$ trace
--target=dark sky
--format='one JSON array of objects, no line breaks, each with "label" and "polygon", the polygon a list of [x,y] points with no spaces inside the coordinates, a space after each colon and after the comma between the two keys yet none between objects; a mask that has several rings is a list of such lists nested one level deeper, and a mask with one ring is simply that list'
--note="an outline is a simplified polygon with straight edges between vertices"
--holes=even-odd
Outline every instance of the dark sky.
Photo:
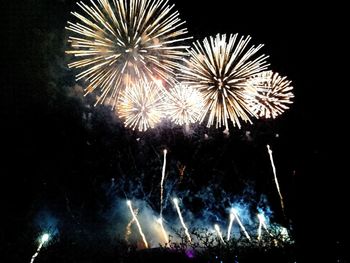
[{"label": "dark sky", "polygon": [[[67,70],[67,58],[64,53],[67,34],[64,29],[67,19],[71,18],[69,12],[76,8],[74,1],[56,0],[31,0],[11,3],[5,16],[5,51],[4,84],[1,93],[4,135],[2,139],[4,154],[3,179],[6,225],[22,233],[21,238],[27,242],[33,239],[24,234],[32,235],[35,213],[48,207],[60,217],[64,212],[66,195],[70,196],[74,207],[87,202],[90,211],[98,208],[97,198],[101,195],[96,189],[113,177],[126,173],[136,176],[139,171],[159,168],[158,155],[163,147],[170,148],[169,159],[193,167],[192,176],[200,184],[206,184],[199,174],[207,168],[215,170],[226,178],[224,182],[240,183],[247,173],[250,180],[257,180],[258,189],[272,192],[274,188],[262,187],[263,179],[256,177],[262,173],[259,169],[267,159],[257,160],[264,154],[266,142],[274,146],[282,184],[286,190],[290,216],[296,229],[296,237],[302,252],[308,251],[310,242],[329,251],[335,249],[337,241],[345,239],[347,187],[346,181],[345,156],[339,150],[347,151],[348,134],[345,127],[345,86],[341,81],[342,74],[336,59],[341,58],[347,43],[342,34],[343,18],[340,6],[308,6],[291,2],[276,4],[230,1],[218,0],[205,3],[191,1],[173,1],[194,37],[198,39],[218,33],[238,33],[252,36],[254,44],[265,43],[263,51],[270,56],[271,68],[292,79],[295,95],[295,102],[289,111],[275,121],[258,121],[255,125],[233,133],[229,139],[214,130],[198,129],[198,137],[189,138],[183,135],[181,129],[166,128],[140,135],[123,128],[119,121],[112,117],[107,108],[87,109],[85,105],[93,102],[90,98],[82,99],[72,91],[75,84],[73,72]],[[9,251],[16,251],[17,238],[6,241],[12,231],[7,231],[1,241],[6,243]],[[255,140],[250,144],[243,139],[246,130],[251,131]],[[206,132],[212,136],[212,142],[206,145],[199,137]],[[135,142],[137,137],[142,137],[144,149]],[[91,118],[90,127],[84,118],[89,114]],[[228,177],[233,166],[239,170]],[[222,157],[223,161],[215,162],[216,155]],[[234,164],[221,165],[235,159]],[[129,168],[137,161],[138,168]],[[317,253],[319,250],[310,250],[308,254]],[[277,132],[281,137],[274,137]],[[335,253],[330,256],[333,261]]]}]

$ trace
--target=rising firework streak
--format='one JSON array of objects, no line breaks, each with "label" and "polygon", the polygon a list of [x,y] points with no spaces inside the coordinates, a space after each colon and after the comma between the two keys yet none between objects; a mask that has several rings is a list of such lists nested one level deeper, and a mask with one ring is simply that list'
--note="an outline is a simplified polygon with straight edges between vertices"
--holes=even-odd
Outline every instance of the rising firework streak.
[{"label": "rising firework streak", "polygon": [[268,231],[267,226],[265,222],[265,218],[263,214],[259,214],[257,215],[259,220],[258,233],[258,240],[262,239],[261,238],[262,231],[262,227],[264,227],[265,231],[271,236],[272,236],[270,232]]},{"label": "rising firework streak", "polygon": [[272,150],[271,150],[269,145],[267,145],[268,152],[270,157],[271,164],[274,176],[274,178],[276,186],[280,199],[281,207],[284,214],[284,204],[283,197],[281,193],[277,177],[276,170],[274,163],[273,157],[272,152],[273,154]]},{"label": "rising firework streak", "polygon": [[234,215],[237,220],[238,223],[244,233],[248,240],[252,240],[251,239],[245,228],[240,220],[240,218],[238,216],[236,209],[232,208],[231,211]]},{"label": "rising firework streak", "polygon": [[161,218],[157,219],[157,223],[159,223],[161,227],[161,229],[164,239],[167,244],[169,243],[169,239],[167,234],[163,225],[163,220],[164,219]]},{"label": "rising firework streak", "polygon": [[33,263],[35,259],[38,255],[41,249],[44,244],[44,243],[48,241],[50,236],[48,236],[50,235],[46,233],[44,234],[43,234],[40,240],[39,246],[38,247],[35,253],[32,257],[30,263]]},{"label": "rising firework streak", "polygon": [[180,221],[182,225],[185,230],[185,233],[190,243],[192,241],[187,227],[184,222],[180,209],[178,203],[178,199],[176,198],[174,198],[173,201],[175,205]]},{"label": "rising firework streak", "polygon": [[224,244],[225,242],[222,235],[219,225],[215,224],[214,227],[220,239]]},{"label": "rising firework streak", "polygon": [[160,186],[161,187],[160,190],[160,219],[162,219],[163,202],[163,186],[165,175],[166,163],[166,159],[167,151],[165,148],[163,151],[164,155],[162,171],[162,174]]},{"label": "rising firework streak", "polygon": [[140,234],[143,240],[145,247],[148,248],[148,244],[146,240],[145,236],[143,232],[140,224],[133,210],[132,205],[130,200],[127,200],[127,204],[129,208],[133,218],[134,219],[136,223]]},{"label": "rising firework streak", "polygon": [[235,217],[233,211],[231,211],[230,214],[230,219],[228,228],[227,233],[227,241],[229,241],[232,227],[233,222]]}]

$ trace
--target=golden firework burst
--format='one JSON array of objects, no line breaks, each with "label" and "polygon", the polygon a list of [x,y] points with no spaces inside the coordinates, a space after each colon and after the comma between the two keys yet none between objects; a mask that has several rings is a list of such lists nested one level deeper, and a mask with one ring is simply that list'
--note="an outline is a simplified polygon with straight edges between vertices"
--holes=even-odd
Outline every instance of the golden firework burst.
[{"label": "golden firework burst", "polygon": [[214,123],[217,128],[223,125],[228,129],[228,120],[232,121],[233,125],[240,127],[240,119],[246,122],[251,122],[250,117],[256,115],[251,110],[245,100],[245,94],[248,92],[255,92],[255,89],[250,89],[246,84],[247,79],[262,71],[267,69],[267,56],[263,55],[256,57],[256,53],[261,49],[263,45],[253,46],[248,46],[251,39],[249,36],[245,37],[238,37],[238,34],[228,36],[219,34],[214,37],[205,38],[203,42],[196,41],[193,46],[189,51],[190,55],[190,59],[185,59],[185,63],[182,67],[179,76],[183,83],[189,86],[197,89],[203,94],[204,100],[204,107],[200,117],[201,123],[208,116],[207,126],[211,127]]},{"label": "golden firework burst", "polygon": [[79,1],[78,6],[82,9],[82,13],[72,12],[77,21],[76,23],[68,22],[67,29],[73,34],[69,36],[70,49],[66,53],[74,55],[74,61],[68,66],[82,71],[76,75],[77,80],[86,79],[89,83],[85,90],[86,94],[91,93],[100,87],[101,92],[95,104],[104,103],[108,97],[107,103],[115,107],[120,91],[124,89],[128,83],[140,79],[147,81],[161,79],[169,83],[174,82],[174,71],[179,68],[179,63],[186,54],[187,46],[180,44],[186,39],[187,29],[183,27],[185,22],[181,21],[178,12],[173,10],[175,5],[169,6],[167,0],[91,0],[89,5]]}]

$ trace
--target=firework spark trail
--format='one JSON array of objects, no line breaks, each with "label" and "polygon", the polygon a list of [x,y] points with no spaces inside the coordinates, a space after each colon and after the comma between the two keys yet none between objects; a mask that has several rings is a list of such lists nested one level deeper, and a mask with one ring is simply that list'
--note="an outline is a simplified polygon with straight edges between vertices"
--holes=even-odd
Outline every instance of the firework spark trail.
[{"label": "firework spark trail", "polygon": [[[125,241],[129,242],[128,241],[128,239],[132,232],[131,231],[131,225],[136,221],[134,220],[136,219],[132,218],[127,225],[126,230],[125,237]],[[136,217],[138,213],[138,209],[135,209],[134,214],[135,212]]]},{"label": "firework spark trail", "polygon": [[165,148],[163,151],[164,155],[162,171],[162,174],[160,188],[161,186],[160,191],[160,219],[162,219],[163,202],[163,190],[164,192],[163,186],[165,175],[166,163],[166,159],[167,151]]},{"label": "firework spark trail", "polygon": [[227,233],[227,241],[229,241],[232,227],[234,219],[235,219],[234,213],[231,211],[230,215],[230,219],[228,228]]},{"label": "firework spark trail", "polygon": [[271,234],[268,230],[265,220],[265,219],[262,215],[262,225],[267,233],[271,235]]},{"label": "firework spark trail", "polygon": [[125,240],[127,243],[129,238],[129,237],[131,234],[131,226],[135,221],[133,217],[129,222],[126,227]]},{"label": "firework spark trail", "polygon": [[163,219],[162,218],[158,218],[160,219],[157,219],[157,223],[158,223],[160,224],[162,233],[166,243],[168,244],[169,243],[169,239],[164,227],[163,223]]},{"label": "firework spark trail", "polygon": [[268,152],[270,157],[271,164],[274,176],[274,178],[276,186],[280,199],[280,201],[283,214],[284,212],[284,204],[283,197],[281,193],[277,177],[276,170],[274,163],[273,157],[272,152],[273,154],[272,150],[271,150],[269,145],[267,145]]},{"label": "firework spark trail", "polygon": [[191,239],[188,229],[185,224],[178,204],[178,199],[176,198],[174,198],[173,201],[175,205],[180,221],[182,225],[185,230],[185,233],[190,243],[191,241],[192,243]]},{"label": "firework spark trail", "polygon": [[68,41],[71,45],[70,49],[65,53],[74,55],[74,61],[67,66],[81,70],[76,76],[77,80],[85,78],[91,83],[85,90],[86,94],[92,93],[96,88],[101,88],[101,94],[95,104],[104,103],[108,97],[107,103],[115,107],[120,91],[124,90],[125,84],[136,79],[151,80],[159,78],[168,83],[175,83],[175,71],[179,68],[183,57],[187,55],[186,46],[180,43],[193,37],[186,37],[187,29],[182,26],[186,23],[180,19],[178,11],[174,11],[174,5],[169,6],[167,0],[100,0],[96,1],[92,0],[87,4],[79,1],[78,5],[82,12],[71,12],[77,22],[69,22],[66,28],[71,34]]},{"label": "firework spark trail", "polygon": [[261,239],[262,227],[262,221],[261,216],[263,215],[258,214],[259,223],[258,230],[258,235],[257,239],[260,240]]},{"label": "firework spark trail", "polygon": [[259,220],[258,235],[258,240],[262,239],[261,238],[262,231],[262,227],[264,227],[265,231],[271,236],[273,235],[268,231],[267,226],[265,222],[265,218],[263,214],[259,214],[257,215]]},{"label": "firework spark trail", "polygon": [[257,116],[250,108],[246,100],[246,94],[251,92],[256,95],[256,90],[247,86],[246,83],[247,79],[267,69],[268,65],[266,60],[269,56],[261,55],[256,57],[257,52],[264,46],[262,45],[248,47],[251,37],[238,37],[238,34],[228,36],[219,34],[214,37],[205,38],[202,43],[198,41],[194,43],[192,48],[189,50],[190,56],[189,60],[185,59],[185,63],[182,67],[179,77],[183,84],[197,89],[203,94],[204,100],[204,106],[198,121],[203,122],[208,115],[207,127],[209,127],[215,124],[216,128],[221,127],[223,124],[228,130],[228,119],[232,122],[234,126],[241,127],[240,120],[251,123],[250,116]]},{"label": "firework spark trail", "polygon": [[214,227],[220,239],[224,244],[225,242],[222,235],[219,225],[215,224]]},{"label": "firework spark trail", "polygon": [[43,234],[43,236],[41,238],[40,243],[36,251],[32,257],[30,263],[33,263],[35,259],[38,255],[41,249],[45,242],[47,242],[49,238],[49,235],[47,234]]},{"label": "firework spark trail", "polygon": [[132,205],[130,200],[127,200],[127,204],[133,217],[133,218],[135,221],[139,230],[139,232],[142,238],[146,248],[148,248],[148,244],[146,240],[145,236],[143,232],[140,224],[133,210]]},{"label": "firework spark trail", "polygon": [[234,209],[232,209],[232,212],[237,220],[238,223],[244,233],[248,240],[252,240],[251,239],[245,228],[239,218],[236,210]]},{"label": "firework spark trail", "polygon": [[271,118],[275,118],[280,115],[286,110],[290,108],[288,105],[293,103],[291,99],[295,97],[292,92],[293,88],[291,85],[291,81],[287,81],[286,77],[281,77],[278,73],[274,73],[271,71],[264,71],[252,77],[247,81],[247,85],[251,87],[257,91],[256,94],[248,93],[246,95],[246,99],[251,109],[258,117]]}]

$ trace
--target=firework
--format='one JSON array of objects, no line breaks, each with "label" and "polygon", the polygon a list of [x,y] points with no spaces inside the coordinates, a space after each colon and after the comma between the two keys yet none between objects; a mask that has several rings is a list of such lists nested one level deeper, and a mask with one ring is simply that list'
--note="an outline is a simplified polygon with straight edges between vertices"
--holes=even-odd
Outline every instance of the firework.
[{"label": "firework", "polygon": [[36,251],[32,257],[30,263],[33,263],[35,259],[38,255],[41,249],[45,242],[46,243],[48,241],[50,236],[48,236],[50,235],[46,233],[42,235],[40,241],[39,245]]},{"label": "firework", "polygon": [[264,216],[262,214],[261,216],[261,221],[263,228],[264,226],[265,231],[269,233],[271,236],[271,234],[268,230],[265,220]]},{"label": "firework", "polygon": [[163,109],[164,105],[163,100],[163,93],[160,92],[157,86],[154,82],[147,82],[140,80],[134,84],[130,85],[128,84],[127,88],[121,94],[119,99],[117,111],[120,118],[125,119],[124,123],[126,127],[130,127],[134,130],[137,129],[140,131],[145,131],[149,128],[153,128],[157,123],[159,123],[163,115],[164,110]]},{"label": "firework", "polygon": [[214,227],[220,239],[224,244],[225,242],[222,235],[219,225],[215,224]]},{"label": "firework", "polygon": [[247,93],[247,100],[251,109],[258,117],[271,118],[275,118],[286,110],[289,109],[288,105],[293,103],[291,100],[294,96],[292,92],[293,88],[291,85],[291,81],[287,81],[286,77],[281,77],[278,73],[274,73],[271,71],[266,71],[258,74],[254,76],[247,81],[247,85],[255,89],[256,89],[257,93],[252,95],[252,93]]},{"label": "firework", "polygon": [[283,214],[284,212],[284,204],[283,197],[281,193],[277,177],[276,170],[274,163],[273,157],[272,153],[273,153],[269,145],[267,145],[267,147],[270,159],[273,172],[274,176],[275,184],[276,184],[276,188],[280,198],[280,201]]},{"label": "firework", "polygon": [[162,171],[162,174],[160,188],[160,219],[162,219],[163,200],[163,186],[165,175],[166,162],[166,158],[167,150],[165,149],[163,150],[164,156]]},{"label": "firework", "polygon": [[186,37],[187,29],[182,26],[186,23],[179,18],[179,13],[174,10],[174,5],[169,6],[167,0],[100,0],[96,1],[91,0],[89,5],[79,1],[78,5],[83,11],[71,13],[77,19],[76,23],[68,22],[66,29],[73,33],[69,37],[70,48],[66,53],[74,55],[75,61],[68,66],[82,71],[76,76],[77,80],[84,78],[91,82],[85,90],[86,94],[93,92],[96,88],[101,88],[101,94],[96,103],[103,103],[108,98],[110,104],[116,105],[119,92],[123,89],[125,84],[136,79],[152,80],[156,78],[160,78],[167,82],[174,82],[174,71],[179,68],[179,63],[186,54],[186,47],[180,43],[192,37]]},{"label": "firework", "polygon": [[247,79],[266,69],[268,65],[266,61],[267,56],[263,55],[256,57],[256,53],[261,49],[263,45],[247,47],[251,39],[250,36],[238,38],[238,34],[230,35],[228,39],[225,35],[218,34],[215,38],[213,37],[205,38],[202,44],[198,41],[194,43],[194,47],[189,50],[190,57],[182,67],[182,72],[179,76],[183,83],[197,89],[203,94],[204,102],[204,108],[200,115],[200,122],[203,122],[207,115],[208,117],[207,127],[214,125],[214,121],[217,128],[223,125],[228,129],[228,120],[231,120],[234,126],[240,127],[240,119],[251,124],[250,116],[255,116],[255,112],[251,111],[245,99],[247,93],[251,92],[255,93],[254,88],[249,88],[246,84]]},{"label": "firework", "polygon": [[189,241],[190,242],[191,242],[191,238],[187,227],[184,222],[180,209],[178,203],[178,199],[176,198],[174,198],[173,201],[175,205],[180,221],[182,225],[185,230],[185,233]]},{"label": "firework", "polygon": [[281,231],[280,234],[282,238],[282,241],[285,242],[290,241],[290,239],[287,228],[283,227],[281,227]]},{"label": "firework", "polygon": [[164,227],[163,223],[163,219],[162,218],[158,218],[157,221],[161,227],[161,229],[164,239],[167,244],[169,243],[169,239]]},{"label": "firework", "polygon": [[148,244],[146,240],[145,236],[143,232],[140,224],[132,207],[131,201],[129,200],[127,200],[127,204],[129,208],[133,218],[136,223],[140,234],[143,240],[145,247],[148,248]]},{"label": "firework", "polygon": [[167,113],[169,117],[175,124],[182,125],[188,125],[197,122],[201,113],[203,106],[203,98],[201,93],[192,87],[187,86],[185,85],[179,84],[170,89],[167,96]]},{"label": "firework", "polygon": [[227,233],[227,241],[229,241],[232,227],[233,223],[235,217],[233,211],[231,211],[230,214],[230,219],[228,228]]},{"label": "firework", "polygon": [[263,225],[266,231],[267,229],[265,222],[264,216],[262,214],[258,214],[257,216],[259,220],[258,233],[258,240],[262,239],[261,238],[262,231],[262,227]]},{"label": "firework", "polygon": [[232,208],[231,211],[237,220],[238,223],[244,233],[248,240],[252,240],[251,239],[245,228],[239,218],[236,209]]},{"label": "firework", "polygon": [[259,221],[258,232],[257,230],[258,234],[258,235],[257,239],[260,240],[261,238],[262,226],[262,222],[258,214]]},{"label": "firework", "polygon": [[265,222],[265,218],[263,214],[258,214],[257,216],[259,220],[258,235],[258,240],[262,239],[261,238],[262,228],[263,226],[264,228],[268,234],[272,236],[270,232],[268,231],[267,226]]}]

